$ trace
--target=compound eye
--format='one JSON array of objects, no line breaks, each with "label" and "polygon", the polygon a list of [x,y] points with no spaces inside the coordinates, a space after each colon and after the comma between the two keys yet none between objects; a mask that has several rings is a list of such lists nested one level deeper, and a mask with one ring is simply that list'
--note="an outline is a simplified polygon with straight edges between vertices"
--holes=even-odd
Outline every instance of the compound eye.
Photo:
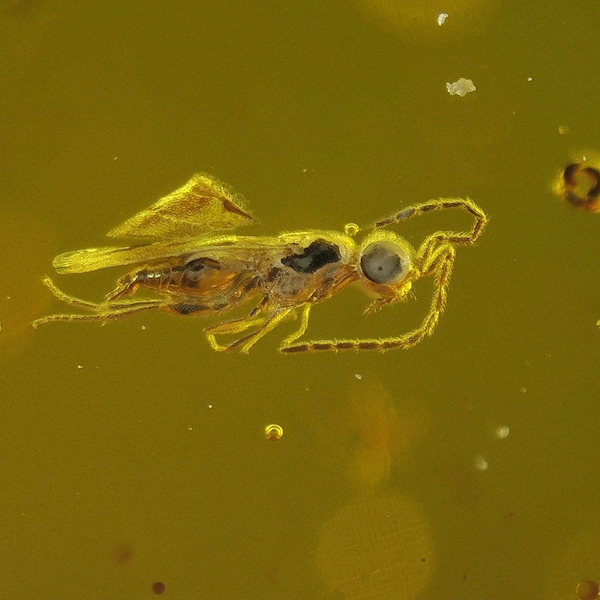
[{"label": "compound eye", "polygon": [[387,284],[395,281],[405,274],[408,269],[410,260],[408,255],[402,247],[392,242],[382,241],[371,243],[366,247],[360,259],[360,264],[362,272],[367,279],[377,284]]}]

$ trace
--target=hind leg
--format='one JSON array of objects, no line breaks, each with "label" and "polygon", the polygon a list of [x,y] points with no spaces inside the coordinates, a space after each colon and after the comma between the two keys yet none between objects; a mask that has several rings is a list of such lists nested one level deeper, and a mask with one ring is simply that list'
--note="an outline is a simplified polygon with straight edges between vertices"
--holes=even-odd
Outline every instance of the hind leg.
[{"label": "hind leg", "polygon": [[59,314],[49,315],[35,320],[30,324],[35,328],[42,324],[51,322],[96,321],[105,322],[118,319],[149,310],[165,308],[167,304],[165,300],[160,298],[139,300],[111,301],[96,303],[84,300],[67,294],[58,288],[49,277],[44,277],[42,281],[50,290],[56,298],[72,306],[89,311],[92,314]]}]

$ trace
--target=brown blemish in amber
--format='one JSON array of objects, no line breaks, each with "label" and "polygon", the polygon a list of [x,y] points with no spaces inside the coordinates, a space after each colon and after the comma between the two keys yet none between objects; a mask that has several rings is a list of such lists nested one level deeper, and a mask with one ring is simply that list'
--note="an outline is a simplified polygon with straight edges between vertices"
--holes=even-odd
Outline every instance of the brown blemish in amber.
[{"label": "brown blemish in amber", "polygon": [[600,592],[600,587],[597,581],[591,580],[585,580],[580,582],[577,586],[576,591],[577,597],[583,600],[595,600],[598,596]]},{"label": "brown blemish in amber", "polygon": [[152,589],[153,593],[157,595],[160,595],[164,593],[166,588],[165,589],[165,584],[159,581],[154,583],[153,582]]}]

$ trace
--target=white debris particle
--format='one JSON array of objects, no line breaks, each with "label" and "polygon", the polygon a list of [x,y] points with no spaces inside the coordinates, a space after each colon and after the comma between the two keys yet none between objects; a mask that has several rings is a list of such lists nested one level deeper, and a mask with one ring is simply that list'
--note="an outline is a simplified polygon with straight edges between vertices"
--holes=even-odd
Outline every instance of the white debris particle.
[{"label": "white debris particle", "polygon": [[476,90],[476,88],[472,80],[463,78],[461,78],[457,81],[452,83],[446,83],[447,90],[450,95],[458,95],[463,97],[467,94]]},{"label": "white debris particle", "polygon": [[437,18],[437,22],[439,26],[442,26],[446,20],[449,15],[446,13],[440,13]]},{"label": "white debris particle", "polygon": [[498,426],[495,431],[495,436],[499,439],[505,439],[509,436],[510,430],[508,426]]},{"label": "white debris particle", "polygon": [[476,470],[483,471],[487,471],[489,467],[489,463],[487,461],[484,457],[479,455],[475,457],[474,462],[474,466]]}]

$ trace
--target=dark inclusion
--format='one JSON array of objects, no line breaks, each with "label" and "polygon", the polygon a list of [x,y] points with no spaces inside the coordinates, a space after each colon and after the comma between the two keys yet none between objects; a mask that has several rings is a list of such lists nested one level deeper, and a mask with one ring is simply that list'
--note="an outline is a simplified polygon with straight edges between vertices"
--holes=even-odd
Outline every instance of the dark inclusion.
[{"label": "dark inclusion", "polygon": [[[600,195],[600,170],[590,166],[585,166],[581,163],[577,162],[567,166],[563,172],[563,176],[567,189],[566,199],[573,204],[578,206],[582,206],[588,203],[592,203],[598,199]],[[582,174],[587,177],[587,181],[581,181],[580,178]]]},{"label": "dark inclusion", "polygon": [[323,240],[315,240],[301,253],[281,259],[282,264],[289,267],[296,272],[306,274],[312,274],[328,264],[339,262],[341,257],[338,247]]},{"label": "dark inclusion", "polygon": [[207,306],[200,304],[177,303],[177,304],[170,305],[170,308],[177,313],[183,315],[188,315],[205,310],[208,308]]}]

